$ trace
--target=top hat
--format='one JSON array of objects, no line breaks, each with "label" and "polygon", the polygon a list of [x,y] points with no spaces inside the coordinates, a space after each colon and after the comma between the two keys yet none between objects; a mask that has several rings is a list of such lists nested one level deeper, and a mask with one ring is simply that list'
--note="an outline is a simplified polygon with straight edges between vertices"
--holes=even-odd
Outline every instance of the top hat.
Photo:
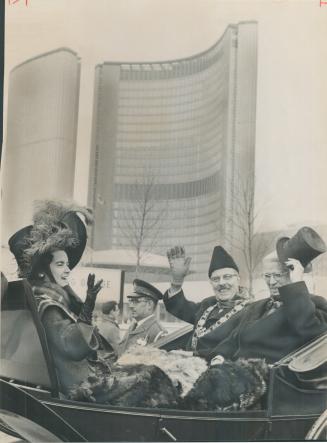
[{"label": "top hat", "polygon": [[156,288],[150,284],[145,281],[139,279],[135,279],[133,282],[133,289],[134,289],[133,293],[130,294],[126,297],[131,298],[149,297],[156,302],[157,302],[163,298],[163,296],[161,292]]},{"label": "top hat", "polygon": [[227,251],[221,246],[216,246],[213,251],[208,273],[210,279],[212,273],[217,270],[219,269],[226,268],[230,268],[235,269],[239,274],[239,269],[231,255],[227,253]]},{"label": "top hat", "polygon": [[325,242],[318,234],[318,233],[311,228],[305,226],[298,230],[298,232],[292,237],[282,237],[277,241],[276,248],[279,261],[283,263],[291,257],[300,261],[306,272],[311,272],[311,261],[322,253],[326,252],[327,248]]}]

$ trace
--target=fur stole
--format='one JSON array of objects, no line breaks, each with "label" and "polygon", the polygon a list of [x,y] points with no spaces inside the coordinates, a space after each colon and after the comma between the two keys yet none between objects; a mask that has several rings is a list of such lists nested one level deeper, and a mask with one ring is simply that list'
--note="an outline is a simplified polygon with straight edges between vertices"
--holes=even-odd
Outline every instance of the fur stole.
[{"label": "fur stole", "polygon": [[75,321],[78,314],[72,308],[73,303],[77,303],[76,298],[72,303],[72,299],[65,289],[55,283],[48,281],[38,282],[32,286],[34,295],[38,306],[38,310],[42,319],[45,309],[51,305],[61,308],[69,317]]}]

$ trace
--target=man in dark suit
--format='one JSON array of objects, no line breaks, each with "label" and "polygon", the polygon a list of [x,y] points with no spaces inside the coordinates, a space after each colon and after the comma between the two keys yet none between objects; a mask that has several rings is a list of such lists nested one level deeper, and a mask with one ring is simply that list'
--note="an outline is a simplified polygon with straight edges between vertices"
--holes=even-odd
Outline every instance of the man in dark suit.
[{"label": "man in dark suit", "polygon": [[234,330],[240,321],[245,307],[249,302],[249,295],[245,288],[240,286],[239,270],[234,260],[223,247],[217,245],[214,249],[208,273],[214,296],[203,298],[202,302],[197,303],[187,300],[183,293],[182,286],[185,277],[188,273],[191,259],[185,256],[185,248],[176,246],[167,252],[171,270],[171,286],[164,296],[164,301],[167,311],[184,321],[194,325],[192,336],[186,346],[186,350],[192,350],[200,356],[210,354],[212,350]]},{"label": "man in dark suit", "polygon": [[158,301],[163,298],[161,292],[156,288],[147,282],[137,279],[135,279],[133,283],[134,289],[133,293],[129,294],[128,297],[129,305],[133,321],[120,347],[120,355],[132,346],[138,345],[145,346],[156,342],[161,337],[167,333],[157,320],[155,313]]},{"label": "man in dark suit", "polygon": [[274,363],[313,339],[327,331],[327,301],[322,297],[310,294],[303,279],[304,266],[299,260],[291,258],[282,262],[275,251],[263,260],[263,275],[270,291],[270,298],[254,302],[244,310],[240,323],[234,331],[213,349],[203,355],[213,364],[222,362],[226,359],[249,358],[265,358],[268,363]]}]

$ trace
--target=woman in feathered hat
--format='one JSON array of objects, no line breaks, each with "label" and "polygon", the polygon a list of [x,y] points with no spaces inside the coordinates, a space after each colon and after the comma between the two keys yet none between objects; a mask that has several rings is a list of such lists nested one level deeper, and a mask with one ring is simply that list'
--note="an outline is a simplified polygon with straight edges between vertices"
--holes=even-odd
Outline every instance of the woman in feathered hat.
[{"label": "woman in feathered hat", "polygon": [[[125,368],[123,375],[117,371],[114,377],[111,370],[110,359],[112,349],[100,335],[92,324],[92,314],[102,281],[95,282],[95,274],[89,274],[87,284],[87,295],[84,303],[71,289],[68,282],[70,270],[75,267],[80,260],[86,245],[87,235],[86,228],[78,213],[84,216],[86,223],[90,223],[92,219],[91,212],[85,208],[52,201],[39,202],[33,218],[33,224],[22,229],[12,236],[9,241],[10,249],[17,261],[19,276],[25,278],[31,283],[38,306],[39,315],[45,329],[49,346],[52,353],[59,380],[61,392],[69,397],[93,401],[113,403],[126,391],[126,382],[129,386],[135,385],[132,401],[134,406],[155,406],[161,402],[175,403],[177,396],[177,392],[167,375],[154,366],[143,367],[142,365],[135,366],[129,371]],[[139,395],[143,391],[149,391],[147,384],[152,383],[154,377],[158,380],[160,388],[149,397]]]},{"label": "woman in feathered hat", "polygon": [[[86,228],[78,213],[84,216],[86,224],[90,224],[92,220],[92,213],[88,209],[72,205],[51,201],[37,202],[32,225],[25,227],[14,234],[9,240],[9,246],[16,259],[18,266],[18,275],[28,280],[32,286],[37,303],[40,317],[45,329],[57,369],[60,375],[61,390],[66,394],[71,386],[82,381],[89,371],[89,356],[100,347],[110,350],[109,346],[102,340],[92,325],[92,313],[95,305],[96,297],[101,288],[101,280],[95,283],[95,274],[89,274],[87,284],[87,295],[84,303],[74,292],[69,285],[68,278],[71,270],[78,264],[86,246],[87,235]],[[104,362],[101,366],[105,372],[110,373]]]},{"label": "woman in feathered hat", "polygon": [[[108,348],[105,341],[92,325],[92,315],[97,295],[101,288],[101,280],[95,283],[94,273],[88,276],[87,295],[84,303],[70,288],[68,281],[70,271],[79,261],[85,248],[87,236],[85,225],[77,214],[84,215],[86,222],[91,223],[91,214],[85,208],[49,201],[40,204],[34,216],[33,225],[23,228],[10,238],[9,244],[18,264],[20,277],[27,278],[31,284],[37,301],[40,318],[43,323],[58,375],[61,392],[72,399],[82,401],[93,401],[121,406],[158,407],[223,410],[243,409],[252,405],[260,398],[265,389],[264,375],[267,367],[261,362],[226,362],[219,366],[208,368],[204,360],[182,353],[159,351],[146,348],[135,350],[139,357],[138,364],[130,364],[136,362],[134,354],[127,355],[124,361],[111,365],[108,358]],[[191,379],[193,388],[183,397],[179,387]],[[190,374],[186,377],[180,367],[190,368]],[[238,374],[237,384],[234,374]]]}]

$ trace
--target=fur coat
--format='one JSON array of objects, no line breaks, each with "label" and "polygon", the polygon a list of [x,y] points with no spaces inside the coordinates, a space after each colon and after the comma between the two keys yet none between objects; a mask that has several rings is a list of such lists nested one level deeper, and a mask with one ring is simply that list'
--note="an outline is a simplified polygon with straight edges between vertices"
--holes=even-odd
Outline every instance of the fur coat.
[{"label": "fur coat", "polygon": [[80,300],[71,293],[65,291],[65,289],[54,283],[47,281],[33,285],[33,290],[38,306],[39,314],[45,330],[50,350],[52,354],[58,376],[61,391],[66,394],[73,385],[78,384],[85,380],[90,374],[95,375],[109,374],[110,370],[105,362],[97,363],[97,351],[99,348],[99,341],[94,326],[78,321],[78,314],[82,304]]}]

